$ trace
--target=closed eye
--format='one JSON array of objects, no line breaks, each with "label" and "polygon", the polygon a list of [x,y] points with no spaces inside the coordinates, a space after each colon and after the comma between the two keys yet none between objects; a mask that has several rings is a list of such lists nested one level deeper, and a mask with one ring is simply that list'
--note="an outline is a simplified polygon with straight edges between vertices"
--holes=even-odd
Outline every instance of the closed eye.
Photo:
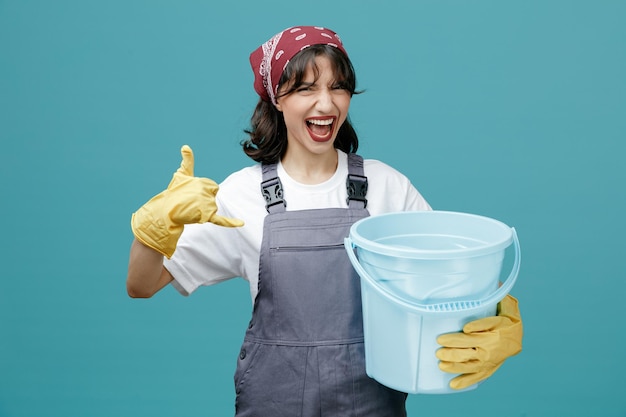
[{"label": "closed eye", "polygon": [[332,89],[339,90],[349,90],[349,88],[347,84],[343,82],[337,82],[331,86]]},{"label": "closed eye", "polygon": [[315,85],[314,83],[302,83],[302,85],[295,90],[298,92],[304,92],[311,91],[314,89]]}]

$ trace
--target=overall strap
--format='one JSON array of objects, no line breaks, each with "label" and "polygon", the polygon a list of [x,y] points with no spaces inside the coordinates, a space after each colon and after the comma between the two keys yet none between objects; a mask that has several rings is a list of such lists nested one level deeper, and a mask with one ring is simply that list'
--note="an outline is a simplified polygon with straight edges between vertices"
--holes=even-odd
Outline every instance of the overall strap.
[{"label": "overall strap", "polygon": [[266,210],[270,213],[285,212],[286,202],[283,197],[283,191],[282,184],[277,174],[277,163],[271,164],[262,164],[262,174],[261,191],[266,203]]},{"label": "overall strap", "polygon": [[366,196],[368,187],[368,181],[366,176],[364,176],[363,161],[362,157],[351,152],[348,156],[348,175],[346,181],[347,192],[348,196],[347,201],[349,208],[366,208],[367,204]]},{"label": "overall strap", "polygon": [[[347,194],[348,196],[346,202],[349,208],[366,208],[367,204],[366,196],[368,187],[368,180],[364,175],[363,162],[363,158],[357,154],[351,153],[347,155],[348,157],[348,175],[346,181]],[[262,175],[261,190],[266,202],[266,210],[270,213],[284,212],[286,209],[286,202],[283,196],[283,191],[282,184],[277,174],[277,163],[272,164],[262,164]]]}]

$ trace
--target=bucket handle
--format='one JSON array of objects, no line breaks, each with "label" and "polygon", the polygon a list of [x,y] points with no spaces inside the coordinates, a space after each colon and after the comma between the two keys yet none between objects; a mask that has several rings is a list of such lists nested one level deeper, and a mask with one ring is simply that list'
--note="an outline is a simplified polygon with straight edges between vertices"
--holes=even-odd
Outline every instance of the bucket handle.
[{"label": "bucket handle", "polygon": [[344,244],[349,258],[353,266],[359,275],[364,278],[372,285],[388,297],[393,299],[397,303],[403,305],[408,309],[417,310],[428,313],[443,311],[454,311],[469,310],[481,307],[487,305],[496,304],[504,298],[510,291],[518,277],[521,263],[521,252],[519,240],[515,228],[511,227],[515,253],[515,259],[510,274],[498,289],[490,295],[485,298],[479,300],[446,302],[433,304],[422,304],[409,302],[388,291],[369,275],[361,265],[356,256],[354,249],[356,246],[348,236],[344,240]]}]

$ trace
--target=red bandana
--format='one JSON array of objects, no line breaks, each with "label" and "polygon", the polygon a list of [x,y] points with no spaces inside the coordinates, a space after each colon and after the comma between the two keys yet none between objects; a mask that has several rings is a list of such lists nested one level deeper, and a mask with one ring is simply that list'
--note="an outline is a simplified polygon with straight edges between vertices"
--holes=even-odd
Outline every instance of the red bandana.
[{"label": "red bandana", "polygon": [[263,100],[276,104],[276,97],[279,81],[285,68],[293,56],[302,50],[312,45],[321,44],[333,46],[347,54],[338,35],[331,30],[320,27],[308,26],[298,26],[289,28],[277,34],[250,54],[250,61],[254,74],[254,89]]}]

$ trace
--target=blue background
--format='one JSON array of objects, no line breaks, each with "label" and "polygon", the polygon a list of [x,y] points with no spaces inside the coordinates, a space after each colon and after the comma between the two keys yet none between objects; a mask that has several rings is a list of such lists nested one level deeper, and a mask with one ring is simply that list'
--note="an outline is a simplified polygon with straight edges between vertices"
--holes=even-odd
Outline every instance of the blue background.
[{"label": "blue background", "polygon": [[626,125],[626,1],[492,0],[459,1],[327,0],[306,3],[290,1],[34,1],[0,0],[0,213],[1,225],[0,332],[0,417],[44,416],[232,416],[234,397],[232,374],[251,308],[246,282],[238,278],[184,298],[169,286],[151,300],[131,300],[125,293],[131,213],[165,186],[180,162],[179,146],[189,143],[196,153],[196,174],[220,181],[233,171],[251,163],[238,147],[256,101],[247,54],[272,35],[288,26],[303,24],[327,26],[340,33],[357,69],[359,86],[367,92],[353,99],[352,119],[360,135],[363,156],[383,160],[408,175],[434,208],[484,214],[516,227],[523,249],[522,273],[512,293],[520,299],[526,331],[523,353],[511,359],[486,383],[473,392],[441,396],[411,395],[408,404],[410,416],[626,416],[623,309],[626,199],[623,157]]}]

